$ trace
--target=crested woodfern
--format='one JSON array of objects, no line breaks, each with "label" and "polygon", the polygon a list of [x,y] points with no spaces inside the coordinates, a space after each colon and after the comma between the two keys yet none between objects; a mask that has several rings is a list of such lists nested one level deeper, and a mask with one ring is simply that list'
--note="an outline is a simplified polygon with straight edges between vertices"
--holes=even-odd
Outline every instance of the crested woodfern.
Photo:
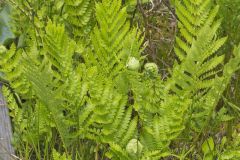
[{"label": "crested woodfern", "polygon": [[5,80],[10,83],[11,87],[18,93],[22,96],[26,95],[29,91],[29,84],[26,80],[22,75],[23,71],[23,68],[21,64],[21,59],[22,50],[16,50],[16,47],[13,43],[8,51],[4,46],[1,46],[0,57],[1,60],[0,65],[0,69],[3,74],[1,77]]},{"label": "crested woodfern", "polygon": [[97,65],[101,72],[107,76],[115,76],[125,68],[127,61],[130,56],[134,57],[139,60],[140,56],[140,47],[143,40],[139,40],[140,37],[135,28],[130,30],[130,24],[127,20],[127,15],[126,8],[121,8],[121,1],[117,0],[110,1],[106,0],[102,0],[104,1],[96,4],[96,18],[100,26],[95,28],[91,37],[92,42],[94,49],[94,55],[96,58]]},{"label": "crested woodfern", "polygon": [[[4,88],[5,95],[8,99],[13,119],[15,121],[14,132],[23,135],[23,140],[15,137],[16,141],[28,146],[32,156],[23,158],[52,159],[81,159],[79,141],[91,141],[95,146],[95,160],[100,156],[115,160],[156,160],[173,155],[171,145],[179,137],[186,138],[183,133],[194,134],[201,134],[206,128],[221,97],[234,72],[240,68],[240,46],[236,47],[233,53],[234,57],[224,64],[224,55],[220,55],[218,51],[225,41],[226,37],[218,39],[216,34],[221,22],[215,19],[219,6],[213,8],[210,0],[191,1],[191,0],[176,1],[176,11],[179,21],[178,26],[180,31],[176,40],[175,52],[178,58],[173,67],[170,78],[163,81],[159,74],[158,66],[153,63],[146,63],[143,67],[142,46],[143,39],[136,27],[131,28],[127,18],[126,8],[121,6],[121,0],[104,0],[96,3],[96,17],[97,23],[92,32],[89,26],[89,22],[93,12],[93,2],[89,0],[64,0],[63,11],[66,25],[50,19],[43,28],[40,37],[42,41],[41,45],[37,44],[37,39],[31,38],[27,47],[20,49],[13,44],[9,50],[1,47],[0,54],[0,68],[2,73],[1,77],[9,82],[10,90]],[[84,44],[81,39],[89,33],[91,41],[83,53],[79,51]],[[20,96],[21,104],[17,104],[19,98],[14,98],[15,94]],[[81,53],[80,58],[76,60],[76,53]],[[196,140],[187,137],[191,143]],[[72,35],[68,33],[68,29],[72,30]]]},{"label": "crested woodfern", "polygon": [[[214,20],[219,8],[217,5],[214,9],[211,9],[211,1],[189,1],[187,0],[182,2],[178,1],[176,3],[176,8],[179,21],[180,37],[176,37],[176,42],[175,53],[177,54],[179,61],[175,63],[172,73],[171,78],[168,79],[167,84],[167,90],[169,89],[176,94],[180,96],[182,95],[186,95],[193,98],[193,103],[188,113],[190,120],[187,117],[187,122],[193,123],[192,127],[199,131],[203,128],[205,123],[203,123],[217,104],[220,98],[219,96],[213,96],[213,90],[218,91],[213,87],[222,82],[219,76],[223,71],[223,66],[224,56],[216,53],[226,40],[226,37],[217,39],[216,34],[220,24],[219,20]],[[219,88],[219,94],[220,96],[226,87],[227,82],[224,83],[226,84]],[[230,77],[232,75],[223,75],[222,77]],[[187,8],[189,10],[183,10]]]},{"label": "crested woodfern", "polygon": [[46,33],[44,37],[43,36],[44,44],[45,56],[43,61],[50,67],[54,76],[59,80],[64,80],[72,71],[73,60],[73,56],[75,49],[76,44],[73,40],[69,38],[65,32],[65,29],[63,25],[57,25],[49,21],[47,26],[46,27]]},{"label": "crested woodfern", "polygon": [[81,38],[86,36],[91,30],[90,18],[93,18],[93,1],[89,0],[64,0],[65,4],[64,5],[64,17],[68,24],[72,34],[75,37]]}]

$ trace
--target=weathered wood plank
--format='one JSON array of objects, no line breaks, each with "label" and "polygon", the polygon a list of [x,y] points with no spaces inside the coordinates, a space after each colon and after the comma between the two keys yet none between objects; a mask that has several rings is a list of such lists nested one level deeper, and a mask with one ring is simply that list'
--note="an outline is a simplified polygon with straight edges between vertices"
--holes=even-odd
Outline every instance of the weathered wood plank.
[{"label": "weathered wood plank", "polygon": [[9,112],[6,103],[2,94],[2,88],[0,83],[0,160],[11,160],[11,153],[13,156],[14,152],[13,147],[12,148],[11,142],[12,134],[11,123],[9,115]]}]

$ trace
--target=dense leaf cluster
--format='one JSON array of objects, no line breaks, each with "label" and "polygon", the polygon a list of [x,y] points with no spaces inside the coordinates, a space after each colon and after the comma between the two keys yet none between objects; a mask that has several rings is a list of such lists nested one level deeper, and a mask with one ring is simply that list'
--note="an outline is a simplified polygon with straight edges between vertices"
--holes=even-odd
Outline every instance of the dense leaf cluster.
[{"label": "dense leaf cluster", "polygon": [[[166,79],[161,79],[158,66],[154,63],[145,62],[145,57],[142,53],[144,38],[138,28],[129,24],[126,8],[119,0],[104,0],[94,3],[89,0],[67,0],[55,2],[50,0],[46,3],[41,4],[42,8],[29,8],[28,4],[19,0],[15,2],[8,0],[19,10],[25,13],[27,21],[31,21],[30,28],[24,32],[25,45],[13,44],[7,49],[2,45],[0,49],[0,69],[2,73],[1,77],[6,83],[4,93],[7,98],[13,122],[14,136],[14,144],[19,156],[25,159],[95,159],[107,158],[115,160],[151,160],[165,158],[194,159],[199,147],[197,141],[202,137],[212,120],[219,118],[232,119],[226,116],[224,109],[215,112],[223,93],[230,81],[232,76],[240,68],[240,46],[236,46],[233,52],[233,56],[228,62],[224,63],[225,55],[218,52],[225,42],[227,37],[217,38],[217,32],[221,24],[220,20],[216,19],[219,7],[213,5],[210,0],[191,0],[175,1],[179,32],[176,38],[175,52],[177,56],[174,65],[171,69],[171,75]],[[201,150],[197,155],[204,159],[236,159],[240,158],[239,150],[240,142],[225,147],[224,137],[221,140],[223,145],[221,149],[215,151],[213,139],[209,137],[203,144]],[[50,3],[57,3],[52,9],[47,7]],[[35,7],[35,0],[30,3]],[[49,10],[48,14],[41,10]],[[178,143],[179,147],[171,147]],[[33,12],[37,15],[32,19]],[[16,12],[15,18],[19,16]]]}]

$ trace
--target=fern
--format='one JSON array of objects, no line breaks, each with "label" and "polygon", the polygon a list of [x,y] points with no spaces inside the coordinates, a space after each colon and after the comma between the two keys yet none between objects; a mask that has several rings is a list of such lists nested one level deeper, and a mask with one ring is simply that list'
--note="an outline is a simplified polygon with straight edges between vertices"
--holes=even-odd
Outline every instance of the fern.
[{"label": "fern", "polygon": [[61,155],[55,150],[53,150],[53,155],[52,153],[53,159],[54,160],[70,160],[70,158],[67,158],[66,154]]},{"label": "fern", "polygon": [[[1,58],[0,67],[0,69],[3,74],[1,77],[9,82],[11,86],[17,93],[21,94],[21,96],[26,96],[27,93],[28,95],[30,85],[27,81],[22,75],[23,71],[23,68],[21,64],[21,57],[22,51],[20,50],[16,50],[16,46],[13,44],[12,44],[10,49],[9,50],[3,49],[0,54]],[[4,48],[6,47],[2,46],[0,47],[4,47]]]},{"label": "fern", "polygon": [[14,122],[14,129],[13,127],[14,133],[14,142],[15,144],[19,143],[21,138],[21,134],[23,134],[23,130],[25,129],[25,125],[27,124],[24,124],[26,121],[24,114],[24,110],[19,107],[15,100],[14,96],[8,88],[4,86],[2,90],[3,93],[7,102],[8,107],[10,111],[9,115],[10,115]]},{"label": "fern", "polygon": [[[170,76],[167,80],[163,80],[160,75],[158,66],[153,63],[146,63],[143,67],[142,46],[143,38],[137,28],[131,27],[127,19],[126,7],[122,7],[121,0],[105,0],[96,3],[96,17],[97,23],[92,31],[90,21],[93,11],[93,1],[87,0],[66,0],[57,2],[62,11],[52,13],[48,20],[43,16],[36,19],[35,23],[39,22],[39,27],[34,26],[28,33],[27,47],[18,48],[13,44],[8,51],[2,46],[0,54],[1,59],[0,66],[2,78],[8,81],[11,92],[4,87],[5,94],[8,98],[14,125],[15,139],[19,144],[17,148],[27,146],[26,151],[32,151],[29,158],[46,159],[77,159],[84,156],[80,155],[81,143],[91,141],[90,145],[94,145],[96,157],[100,156],[115,160],[159,159],[172,156],[173,149],[172,144],[180,138],[185,138],[180,145],[186,145],[188,149],[189,145],[195,142],[199,137],[194,140],[185,136],[184,132],[189,135],[205,133],[209,123],[213,117],[215,108],[232,76],[240,67],[240,45],[234,49],[234,57],[224,64],[225,57],[218,52],[227,38],[217,38],[217,32],[220,25],[220,20],[215,20],[219,6],[213,7],[210,0],[189,1],[191,0],[176,1],[176,11],[179,21],[179,32],[176,42],[175,52],[178,58],[175,62]],[[12,97],[19,94],[23,103],[17,104]],[[63,14],[65,21],[61,21],[56,14]],[[85,39],[91,38],[91,42],[85,43]],[[39,31],[37,38],[34,31]],[[17,135],[24,135],[17,139]]]},{"label": "fern", "polygon": [[64,9],[65,14],[64,17],[69,26],[70,30],[74,37],[80,38],[84,37],[91,31],[92,25],[90,22],[90,20],[93,16],[92,17],[93,9],[93,1],[89,0],[64,0],[65,4]]},{"label": "fern", "polygon": [[[188,55],[186,57],[181,63],[180,65],[176,64],[172,74],[172,78],[176,82],[173,82],[171,89],[176,93],[180,95],[187,90],[193,94],[202,89],[206,89],[212,86],[211,82],[219,71],[219,65],[223,64],[224,56],[222,55],[219,56],[215,53],[220,46],[225,42],[226,38],[221,39],[216,41],[213,34],[216,33],[216,29],[218,28],[219,24],[217,24],[211,28],[209,26],[205,26],[200,30],[196,40],[194,40],[191,46],[188,51]],[[210,32],[212,34],[206,34]]]},{"label": "fern", "polygon": [[134,57],[138,59],[140,58],[140,47],[142,40],[139,40],[140,37],[136,30],[130,30],[130,25],[127,19],[127,15],[126,8],[121,8],[121,1],[117,0],[109,1],[105,0],[101,3],[96,3],[96,17],[99,27],[95,27],[95,28],[91,37],[95,53],[94,54],[97,60],[97,65],[101,72],[109,76],[115,76],[125,68],[127,61],[130,56]]},{"label": "fern", "polygon": [[134,94],[136,94],[136,100],[135,105],[142,107],[137,107],[140,118],[142,128],[139,132],[140,142],[143,146],[143,150],[141,156],[143,159],[148,157],[149,158],[157,159],[161,157],[168,156],[169,154],[169,146],[172,140],[176,139],[185,128],[184,123],[184,118],[183,118],[187,111],[187,107],[191,104],[191,99],[184,96],[180,97],[176,96],[163,92],[163,84],[160,83],[158,78],[154,79],[149,79],[149,76],[148,79],[144,78],[144,83],[140,85],[145,87],[140,88],[138,85],[138,90],[134,89]]},{"label": "fern", "polygon": [[[132,108],[125,110],[127,103],[127,97],[120,94],[114,91],[113,85],[99,79],[96,79],[91,86],[93,87],[89,91],[89,95],[92,99],[87,100],[88,105],[82,110],[81,115],[78,123],[82,126],[82,130],[80,130],[80,133],[86,133],[89,138],[100,142],[107,143],[117,143],[125,147],[127,143],[135,133],[136,127],[136,118],[131,121]],[[97,139],[92,136],[96,135]]]},{"label": "fern", "polygon": [[221,77],[217,77],[214,83],[212,88],[208,91],[208,93],[202,96],[197,96],[198,100],[193,107],[195,110],[193,113],[193,122],[195,122],[198,129],[195,130],[197,130],[201,129],[207,126],[207,124],[210,120],[209,117],[213,114],[213,110],[221,98],[222,95],[224,91],[229,83],[234,72],[236,72],[239,68],[239,61],[238,59],[240,51],[240,47],[238,46],[234,49],[233,53],[234,57],[224,66],[223,71],[223,76]]},{"label": "fern", "polygon": [[65,32],[64,26],[62,25],[57,25],[49,21],[47,26],[46,27],[46,34],[44,37],[44,48],[46,51],[46,63],[48,63],[52,69],[53,74],[60,80],[63,78],[68,76],[72,70],[72,59],[75,48],[75,42],[69,38],[68,37]]},{"label": "fern", "polygon": [[[216,54],[216,51],[223,45],[227,38],[216,39],[215,34],[218,28],[219,28],[220,22],[214,20],[218,11],[218,6],[212,9],[210,0],[192,1],[186,0],[182,2],[176,0],[176,12],[179,19],[178,27],[180,28],[180,37],[177,37],[176,40],[175,52],[181,63],[181,67],[176,64],[175,68],[177,68],[172,72],[181,72],[179,73],[173,73],[174,85],[171,89],[175,92],[180,92],[177,94],[182,94],[181,89],[187,88],[193,92],[203,89],[209,88],[212,84],[212,78],[219,72],[220,66],[223,62],[225,56]],[[181,77],[178,81],[177,77]],[[198,86],[194,88],[191,86]]]},{"label": "fern", "polygon": [[[53,120],[53,122],[55,125],[59,133],[63,143],[63,146],[66,148],[69,142],[69,136],[68,138],[70,123],[64,120],[63,110],[63,106],[64,104],[62,99],[61,101],[61,97],[63,86],[58,88],[57,90],[54,90],[54,85],[52,82],[51,77],[49,72],[45,71],[45,72],[40,70],[34,66],[28,61],[24,66],[26,76],[32,84],[36,95],[39,99],[42,104],[46,106],[47,109],[50,114],[50,116]],[[43,80],[42,76],[43,77],[45,78]]]},{"label": "fern", "polygon": [[[179,21],[178,22],[178,26],[180,30],[180,34],[181,38],[176,38],[177,46],[178,47],[175,47],[177,56],[178,55],[179,60],[183,59],[180,57],[185,57],[186,55],[186,50],[184,53],[184,50],[190,47],[193,41],[201,28],[204,24],[212,25],[212,24],[217,13],[219,8],[217,5],[214,9],[210,9],[212,8],[212,2],[209,0],[192,1],[188,0],[181,1],[177,0],[176,2],[175,0],[176,13],[178,17]],[[183,42],[186,41],[187,43]]]},{"label": "fern", "polygon": [[[216,106],[232,75],[233,74],[226,74],[226,69],[227,63],[223,68],[224,55],[217,54],[217,52],[221,46],[226,42],[226,38],[217,39],[216,33],[220,25],[220,21],[214,19],[218,11],[218,6],[212,9],[210,1],[190,1],[186,0],[182,2],[178,1],[176,2],[177,14],[179,18],[180,38],[178,36],[176,39],[177,46],[175,52],[180,60],[179,63],[175,63],[171,77],[167,83],[167,90],[169,89],[179,96],[187,95],[193,98],[193,103],[188,111],[190,116],[186,118],[187,122],[191,122],[190,126],[194,128],[195,131],[202,132],[209,120]],[[236,64],[233,70],[236,71],[238,68]],[[220,73],[224,74],[219,78]],[[184,8],[189,8],[185,12]]]}]

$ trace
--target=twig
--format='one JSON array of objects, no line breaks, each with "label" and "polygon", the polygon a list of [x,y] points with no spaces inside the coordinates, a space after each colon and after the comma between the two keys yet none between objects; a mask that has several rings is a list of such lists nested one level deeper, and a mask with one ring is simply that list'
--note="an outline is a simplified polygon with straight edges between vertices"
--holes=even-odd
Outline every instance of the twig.
[{"label": "twig", "polygon": [[167,3],[166,0],[162,0],[163,4],[167,7],[175,19],[178,19],[176,14],[174,10],[173,11],[170,5],[169,0]]}]

